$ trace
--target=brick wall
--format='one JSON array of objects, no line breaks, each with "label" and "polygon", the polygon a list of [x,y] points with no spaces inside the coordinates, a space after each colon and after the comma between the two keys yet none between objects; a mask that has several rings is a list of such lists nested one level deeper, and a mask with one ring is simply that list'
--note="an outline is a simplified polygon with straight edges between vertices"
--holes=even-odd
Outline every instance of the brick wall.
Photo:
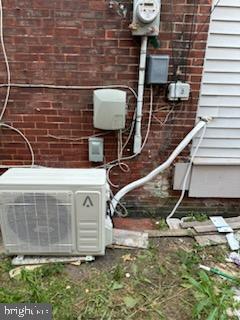
[{"label": "brick wall", "polygon": [[[132,3],[128,0],[124,4],[128,10],[126,18],[121,17],[114,8],[110,9],[106,0],[3,0],[4,12],[4,35],[13,83],[26,83],[68,85],[99,85],[122,84],[137,87],[140,38],[132,36],[128,28],[131,20]],[[131,171],[126,174],[116,168],[111,171],[111,180],[121,186],[146,174],[164,160],[194,125],[208,28],[208,17],[211,5],[211,0],[173,0],[173,7],[171,1],[163,0],[162,4],[160,41],[161,47],[156,50],[150,48],[149,52],[167,54],[172,56],[169,79],[173,79],[174,70],[182,80],[186,74],[187,79],[191,84],[192,93],[189,102],[172,105],[165,99],[166,87],[154,87],[154,114],[149,139],[141,155],[136,159],[128,162]],[[21,130],[32,143],[36,159],[36,164],[54,167],[92,167],[88,160],[88,151],[87,140],[77,141],[54,140],[50,135],[72,137],[87,136],[101,132],[93,128],[92,91],[61,90],[12,88],[7,110],[3,120]],[[126,199],[129,207],[136,212],[144,214],[166,214],[174,204],[179,194],[171,191],[172,168],[154,181],[130,194]],[[0,164],[13,165],[29,164],[30,156],[27,147],[20,137],[6,129],[1,129],[0,142]],[[195,210],[202,211],[209,210],[213,212],[224,211],[233,212],[239,208],[236,200],[220,201],[186,199],[180,210]],[[113,132],[104,136],[106,162],[115,159],[117,154],[117,135]],[[146,87],[143,123],[143,136],[146,131],[149,106],[149,88]],[[129,94],[129,102],[128,125],[135,106],[134,97]],[[5,66],[1,54],[0,72],[1,82],[6,82]],[[190,149],[186,149],[180,158],[186,159]],[[132,140],[124,153],[131,154]],[[162,123],[172,107],[172,112],[163,126]],[[6,88],[0,91],[2,104]],[[192,39],[192,21],[194,21],[194,30],[195,34]],[[191,43],[189,55],[187,55],[189,43]]]}]

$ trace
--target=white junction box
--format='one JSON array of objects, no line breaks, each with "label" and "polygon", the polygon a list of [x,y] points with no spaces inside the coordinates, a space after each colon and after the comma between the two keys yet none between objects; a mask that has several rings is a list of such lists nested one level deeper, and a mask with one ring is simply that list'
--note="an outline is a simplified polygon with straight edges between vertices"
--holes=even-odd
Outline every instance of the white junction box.
[{"label": "white junction box", "polygon": [[168,91],[168,99],[172,101],[183,100],[188,100],[190,95],[190,85],[187,83],[179,81],[172,83],[169,84]]},{"label": "white junction box", "polygon": [[1,227],[5,252],[9,255],[19,254],[24,255],[76,255],[81,256],[90,255],[94,256],[99,255],[104,255],[106,245],[112,243],[112,228],[109,227],[109,219],[106,215],[106,202],[108,199],[109,188],[106,178],[106,171],[103,169],[60,169],[16,168],[9,170],[0,177],[0,215]]},{"label": "white junction box", "polygon": [[140,36],[144,35],[155,36],[159,34],[160,19],[160,15],[161,1],[159,0],[134,0],[133,16],[133,20],[131,25],[130,26],[133,35],[140,35]]},{"label": "white junction box", "polygon": [[94,127],[99,129],[108,130],[119,130],[125,128],[126,115],[127,109],[127,96],[125,91],[113,89],[101,89],[99,90],[95,90],[93,99],[94,107]]}]

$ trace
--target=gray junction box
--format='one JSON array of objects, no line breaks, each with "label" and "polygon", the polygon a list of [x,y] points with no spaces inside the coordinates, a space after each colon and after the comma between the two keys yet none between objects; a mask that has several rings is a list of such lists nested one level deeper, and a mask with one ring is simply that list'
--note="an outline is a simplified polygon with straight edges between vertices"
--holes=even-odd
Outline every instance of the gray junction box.
[{"label": "gray junction box", "polygon": [[169,55],[148,55],[147,60],[147,65],[146,80],[147,84],[166,84],[168,80]]}]

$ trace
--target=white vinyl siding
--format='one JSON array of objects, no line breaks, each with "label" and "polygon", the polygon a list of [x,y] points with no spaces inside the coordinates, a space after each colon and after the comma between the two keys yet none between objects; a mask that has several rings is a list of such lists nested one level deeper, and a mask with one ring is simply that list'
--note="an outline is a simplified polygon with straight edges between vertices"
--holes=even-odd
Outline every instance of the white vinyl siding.
[{"label": "white vinyl siding", "polygon": [[[228,160],[235,161],[239,163],[240,159],[240,0],[220,0],[217,7],[213,11],[210,22],[209,34],[207,44],[202,82],[197,116],[212,116],[213,120],[208,126],[205,136],[197,154],[196,162],[201,162],[201,160],[214,162],[214,161],[228,164]],[[194,150],[200,138],[196,138],[193,143],[193,150]],[[214,0],[213,6],[219,1]]]}]

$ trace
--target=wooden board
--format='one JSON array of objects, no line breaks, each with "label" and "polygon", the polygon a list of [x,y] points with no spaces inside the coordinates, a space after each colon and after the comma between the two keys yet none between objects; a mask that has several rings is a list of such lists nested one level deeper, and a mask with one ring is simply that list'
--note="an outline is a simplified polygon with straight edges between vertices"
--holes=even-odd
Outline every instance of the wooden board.
[{"label": "wooden board", "polygon": [[221,235],[217,234],[215,235],[206,235],[196,236],[194,237],[198,244],[202,246],[207,246],[223,244],[227,243],[227,239],[226,239],[225,235]]},{"label": "wooden board", "polygon": [[164,231],[156,230],[148,230],[144,231],[147,232],[150,239],[151,238],[170,237],[193,237],[197,233],[193,231],[195,230],[187,230],[179,229],[175,229],[173,230],[168,230]]},{"label": "wooden board", "polygon": [[0,255],[4,254],[5,252],[4,245],[3,247],[3,242],[1,234],[1,230],[0,233]]},{"label": "wooden board", "polygon": [[[205,220],[207,221],[198,222],[200,221],[183,222],[181,223],[181,227],[184,229],[193,227],[198,226],[204,226],[213,225],[213,223],[209,220]],[[229,224],[235,222],[240,222],[240,216],[236,217],[228,218],[224,218],[225,221]]]},{"label": "wooden board", "polygon": [[[214,232],[218,232],[217,227],[216,229],[215,225],[211,224],[212,225],[201,226],[203,225],[197,226],[195,226],[193,227],[196,232],[199,233],[205,233]],[[229,223],[228,221],[229,226],[234,230],[236,230],[240,229],[240,222],[233,222]]]},{"label": "wooden board", "polygon": [[127,230],[117,229],[114,228],[113,231],[113,245],[121,246],[125,247],[140,248],[147,248],[148,246],[148,234],[144,232],[140,232]]}]

